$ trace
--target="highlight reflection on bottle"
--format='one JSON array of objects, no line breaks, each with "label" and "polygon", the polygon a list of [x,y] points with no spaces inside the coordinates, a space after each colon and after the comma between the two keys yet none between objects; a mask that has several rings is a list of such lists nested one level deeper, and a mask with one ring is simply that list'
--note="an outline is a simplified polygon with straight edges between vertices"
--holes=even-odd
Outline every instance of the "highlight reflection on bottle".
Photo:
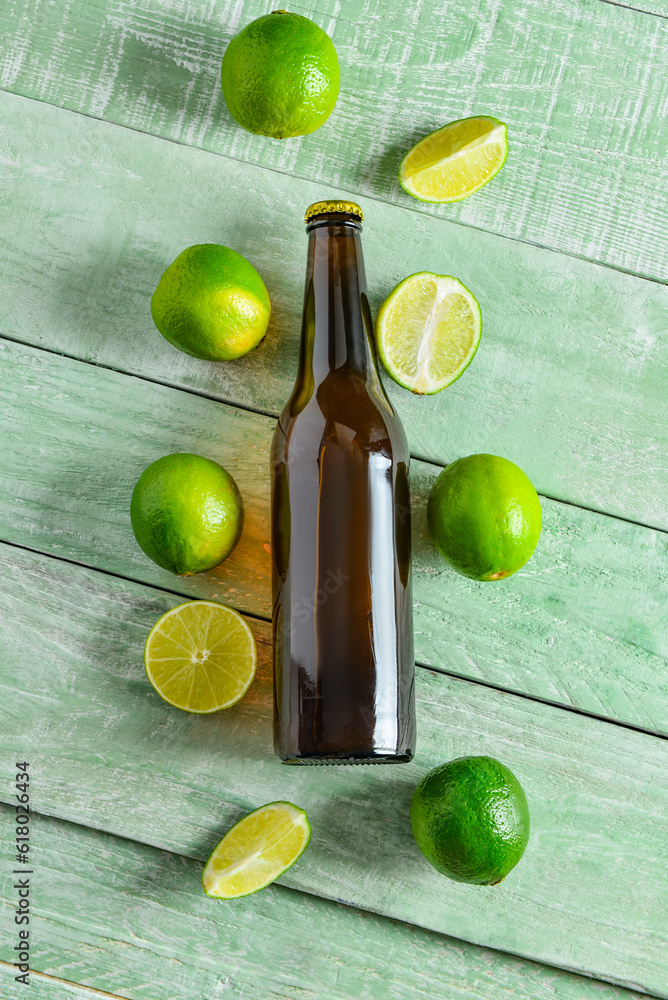
[{"label": "highlight reflection on bottle", "polygon": [[361,245],[361,209],[352,203],[320,202],[307,209],[308,255],[299,370],[293,392],[277,423],[272,445],[272,530],[275,735],[275,752],[288,764],[404,762],[412,759],[415,747],[414,666],[412,625],[409,454],[404,430],[384,391],[376,364]]}]

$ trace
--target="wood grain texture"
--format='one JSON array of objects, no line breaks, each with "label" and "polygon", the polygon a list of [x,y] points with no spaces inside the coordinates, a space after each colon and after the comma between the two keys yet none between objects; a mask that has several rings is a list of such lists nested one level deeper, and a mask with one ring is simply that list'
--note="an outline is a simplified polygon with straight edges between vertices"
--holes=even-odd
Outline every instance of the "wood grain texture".
[{"label": "wood grain texture", "polygon": [[[469,941],[667,996],[668,966],[665,811],[668,776],[668,741],[420,669],[417,673],[418,751],[413,765],[379,768],[287,768],[272,756],[269,628],[264,622],[250,622],[259,641],[259,674],[246,699],[227,712],[201,718],[170,708],[151,689],[143,671],[142,650],[146,635],[158,616],[179,601],[174,595],[26,552],[10,574],[2,572],[2,662],[12,666],[3,674],[0,713],[1,798],[7,801],[14,755],[29,755],[33,777],[31,802],[35,810],[203,860],[224,831],[249,808],[282,797],[306,808],[314,831],[309,849],[282,881],[286,885]],[[532,836],[524,859],[502,885],[487,890],[453,883],[429,868],[412,839],[407,813],[413,788],[427,769],[453,757],[477,753],[494,755],[512,769],[525,788],[532,816]]]},{"label": "wood grain texture", "polygon": [[[0,537],[123,575],[145,579],[185,594],[223,600],[250,611],[270,614],[269,586],[268,445],[274,421],[270,418],[160,386],[31,349],[0,341],[1,395],[5,402],[0,420],[3,462],[0,472]],[[161,456],[176,452],[194,452],[216,460],[233,474],[245,502],[244,533],[231,556],[205,578],[179,578],[151,563],[134,540],[129,516],[131,492],[143,469]]]},{"label": "wood grain texture", "polygon": [[[291,390],[296,370],[305,262],[303,207],[331,189],[124,130],[6,94],[0,101],[7,178],[0,220],[3,236],[0,267],[5,291],[0,308],[0,334],[264,411],[279,413]],[[456,274],[481,300],[484,338],[474,363],[457,383],[436,397],[417,397],[391,383],[388,390],[405,424],[413,455],[443,464],[473,451],[500,454],[522,466],[541,493],[657,527],[668,528],[668,467],[664,459],[668,436],[668,341],[662,336],[668,317],[668,287],[385,205],[364,202],[368,220],[364,241],[373,309],[405,274],[420,270]],[[220,241],[244,253],[262,273],[272,297],[273,319],[262,346],[238,362],[215,365],[189,358],[162,340],[150,318],[149,299],[163,269],[186,245]]]},{"label": "wood grain texture", "polygon": [[[220,996],[250,1000],[431,1000],[442,997],[454,1000],[638,1000],[642,995],[477,947],[415,927],[278,886],[230,904],[215,903],[202,895],[200,862],[35,814],[32,831],[39,865],[32,922],[35,967],[52,977],[75,978],[96,992],[31,973],[33,992],[40,1000],[99,1000],[98,989],[135,1000],[217,1000]],[[21,1000],[23,994],[13,980],[13,969],[0,965],[0,991],[5,1000]],[[8,927],[15,901],[9,874],[0,885],[0,910]],[[11,816],[7,807],[0,807],[0,828],[8,841],[11,835]]]},{"label": "wood grain texture", "polygon": [[[30,975],[31,997],[40,1000],[65,1000],[69,998],[73,1000],[101,1000],[118,995],[103,991],[95,990],[67,980],[32,971]],[[23,985],[15,981],[16,970],[8,963],[0,962],[0,986],[4,990],[3,997],[7,1000],[17,1000],[26,996]]]},{"label": "wood grain texture", "polygon": [[[140,377],[136,378],[1,343],[0,536],[142,581],[133,582],[7,546],[0,546],[1,760],[9,762],[22,738],[36,768],[35,803],[51,813],[153,844],[149,847],[36,817],[40,955],[62,979],[34,978],[41,995],[91,1000],[102,995],[66,981],[72,977],[103,988],[123,974],[133,996],[356,997],[622,997],[621,991],[462,943],[463,938],[668,996],[665,814],[668,760],[667,742],[419,668],[420,748],[415,765],[405,769],[288,771],[271,758],[268,627],[257,620],[261,675],[243,705],[216,719],[192,719],[159,702],[143,675],[140,650],[151,623],[180,598],[153,585],[220,599],[266,616],[268,591],[266,450],[272,419],[216,403],[215,398],[274,414],[286,397],[294,374],[304,252],[301,209],[339,184],[364,196],[369,223],[365,240],[375,307],[398,279],[418,268],[453,271],[482,299],[486,338],[475,368],[443,400],[416,400],[393,388],[415,455],[441,463],[476,449],[506,454],[525,468],[545,494],[666,529],[666,293],[668,232],[664,199],[668,53],[666,20],[592,0],[474,0],[408,0],[317,0],[300,8],[333,35],[345,71],[342,98],[330,123],[313,136],[285,145],[248,136],[231,123],[220,94],[218,62],[231,33],[269,7],[244,0],[64,3],[9,0],[0,12],[0,83],[15,92],[0,99],[0,160],[5,198],[0,213],[0,334]],[[546,500],[543,543],[527,569],[500,588],[483,588],[450,574],[427,540],[423,504],[437,468],[416,461],[414,478],[417,655],[436,668],[651,729],[668,731],[666,538],[658,532]],[[528,855],[504,885],[488,891],[451,884],[431,871],[414,846],[406,818],[411,791],[419,776],[442,759],[470,752],[491,752],[515,769],[529,795],[534,829]],[[249,512],[242,546],[218,572],[185,584],[156,569],[135,548],[126,516],[129,491],[144,464],[169,450],[194,450],[220,459],[238,478]],[[154,333],[145,306],[160,272],[184,244],[208,240],[230,243],[253,259],[270,286],[275,319],[264,347],[237,365],[214,368],[177,355]],[[282,795],[308,807],[315,841],[285,883],[233,910],[204,901],[195,880],[202,861],[223,830],[249,807]],[[475,199],[451,208],[420,206],[397,188],[396,167],[408,144],[445,120],[480,111],[497,113],[511,125],[511,157],[499,178]],[[651,278],[646,281],[585,264],[578,256]],[[570,258],[526,246],[527,241],[568,253]],[[199,394],[147,384],[144,377]],[[222,977],[218,949],[229,953]]]},{"label": "wood grain texture", "polygon": [[[299,140],[278,141],[250,135],[236,125],[227,112],[220,85],[220,60],[229,40],[245,23],[273,8],[256,0],[214,0],[203,7],[175,0],[136,3],[132,0],[72,0],[56,6],[33,0],[6,0],[0,15],[3,43],[0,59],[0,85],[16,93],[311,180],[354,188],[357,193],[402,204],[416,211],[567,252],[665,281],[668,255],[666,201],[656,196],[665,174],[668,67],[667,20],[597,0],[563,0],[547,5],[539,0],[452,0],[446,6],[437,0],[319,0],[290,8],[312,17],[332,35],[342,65],[342,91],[334,113],[322,129]],[[449,121],[478,113],[495,114],[510,125],[511,155],[501,175],[486,190],[460,205],[433,208],[416,202],[400,190],[396,176],[401,157],[417,139]]]},{"label": "wood grain texture", "polygon": [[[218,599],[265,618],[270,616],[269,447],[275,421],[194,395],[6,342],[0,342],[0,420],[3,463],[0,473],[0,538],[190,596]],[[430,541],[425,515],[428,493],[439,468],[414,460],[412,466],[414,579],[416,655],[419,662],[460,675],[654,731],[668,732],[668,600],[667,535],[543,498],[544,528],[538,548],[530,563],[512,578],[493,585],[467,580],[448,568]],[[214,571],[187,579],[175,577],[146,558],[134,540],[129,519],[129,500],[136,480],[151,460],[175,451],[191,451],[219,461],[235,475],[246,503],[243,539],[231,557]],[[9,575],[15,575],[13,554],[6,555]]]},{"label": "wood grain texture", "polygon": [[435,549],[426,524],[427,497],[438,470],[423,463],[412,462],[415,628],[416,656],[421,663],[459,675],[668,735],[668,540],[665,534],[542,498],[543,532],[532,560],[502,588],[469,580],[455,573]]}]

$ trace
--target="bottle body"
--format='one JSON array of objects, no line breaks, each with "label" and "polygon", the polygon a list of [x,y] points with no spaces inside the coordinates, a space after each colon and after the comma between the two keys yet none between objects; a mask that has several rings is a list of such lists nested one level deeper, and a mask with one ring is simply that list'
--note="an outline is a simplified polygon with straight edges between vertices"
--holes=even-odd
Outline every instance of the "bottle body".
[{"label": "bottle body", "polygon": [[289,763],[398,762],[411,760],[415,747],[414,682],[410,539],[409,454],[404,431],[385,394],[376,368],[361,252],[359,223],[340,214],[318,217],[311,223],[299,375],[292,395],[278,421],[272,444],[272,528],[275,736],[276,754]]}]

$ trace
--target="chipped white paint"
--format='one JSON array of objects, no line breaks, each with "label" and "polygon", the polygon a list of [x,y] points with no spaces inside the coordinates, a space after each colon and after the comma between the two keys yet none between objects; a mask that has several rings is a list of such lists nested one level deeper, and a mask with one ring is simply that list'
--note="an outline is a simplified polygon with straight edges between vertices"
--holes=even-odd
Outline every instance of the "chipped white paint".
[{"label": "chipped white paint", "polygon": [[[213,1000],[229,997],[251,1000],[324,1000],[510,1000],[642,1000],[641,995],[448,938],[406,924],[276,886],[227,906],[205,898],[200,888],[201,863],[92,830],[35,815],[33,832],[40,851],[39,888],[32,914],[37,966],[49,974],[32,973],[32,995],[44,1000],[104,1000],[109,990],[137,1000]],[[24,1000],[25,989],[13,981],[14,967],[0,963],[0,991],[5,1000]],[[1,889],[0,908],[9,926],[12,897],[9,883]],[[9,809],[0,806],[0,828],[8,841],[11,831]],[[74,978],[89,984],[86,988],[63,980]],[[76,879],[71,874],[71,859],[76,857]]]},{"label": "chipped white paint", "polygon": [[[72,0],[66,7],[29,0],[6,0],[0,15],[4,36],[0,73],[14,91],[115,122],[327,184],[353,186],[357,193],[618,267],[665,281],[668,277],[668,229],[665,201],[659,198],[667,155],[668,19],[609,3],[563,0],[547,5],[540,0],[453,0],[445,6],[430,0],[407,4],[397,0],[324,0],[295,7],[330,31],[342,62],[342,91],[337,107],[325,126],[304,139],[281,142],[247,134],[229,118],[218,79],[224,46],[244,23],[273,8],[268,2],[217,0],[201,8],[175,0],[138,4],[132,0]],[[444,123],[471,113],[491,113],[509,123],[510,157],[499,177],[478,196],[456,205],[437,207],[416,203],[400,190],[395,175],[402,156],[415,141]],[[668,14],[667,0],[647,0],[649,9]]]},{"label": "chipped white paint", "polygon": [[[268,458],[274,420],[185,393],[28,348],[6,345],[0,382],[0,426],[4,428],[3,475],[0,479],[0,538],[192,596],[227,601],[239,609],[270,616]],[[518,574],[498,584],[479,584],[449,570],[430,542],[426,521],[427,495],[439,468],[412,461],[416,657],[423,664],[648,729],[668,732],[668,600],[668,569],[665,534],[544,499],[544,529],[536,554]],[[212,573],[181,580],[154,565],[137,547],[129,524],[129,498],[140,472],[153,460],[172,451],[193,451],[219,461],[235,475],[246,504],[243,538],[230,558]],[[39,395],[23,386],[40,384]],[[6,575],[12,577],[11,553]]]},{"label": "chipped white paint", "polygon": [[[142,650],[150,627],[179,597],[52,559],[2,547],[2,555],[15,569],[0,575],[3,629],[0,662],[12,662],[0,708],[0,798],[7,800],[17,739],[11,720],[20,703],[23,746],[29,749],[35,776],[32,805],[37,810],[204,861],[227,827],[251,808],[281,798],[305,808],[314,832],[307,852],[281,880],[282,884],[532,959],[639,986],[662,997],[668,994],[665,809],[668,780],[668,741],[418,668],[417,672],[418,746],[414,764],[381,768],[286,768],[272,755],[270,629],[266,622],[249,621],[259,641],[258,676],[245,699],[228,711],[198,718],[170,707],[156,695],[144,673]],[[436,873],[420,854],[410,833],[409,802],[416,783],[428,769],[455,756],[487,753],[509,765],[527,791],[533,831],[524,859],[500,886],[489,889],[455,883]],[[74,861],[69,854],[63,863],[72,874]]]},{"label": "chipped white paint", "polygon": [[[279,412],[291,390],[296,370],[305,266],[304,207],[320,198],[350,194],[101,123],[10,95],[0,95],[0,105],[10,146],[21,151],[20,166],[7,172],[0,222],[5,238],[0,334],[271,413]],[[668,528],[668,468],[655,460],[668,439],[667,342],[668,290],[665,286],[377,202],[365,201],[364,249],[373,310],[405,275],[423,270],[456,275],[476,296],[483,312],[482,342],[473,363],[454,385],[434,397],[418,398],[391,383],[387,389],[405,424],[413,454],[442,464],[475,451],[501,454],[522,466],[541,493],[657,527]],[[273,313],[268,335],[257,350],[230,365],[205,364],[180,353],[159,337],[150,317],[149,297],[166,265],[190,243],[221,242],[245,254],[261,273],[272,297]],[[634,350],[637,329],[647,329],[656,340],[643,355]],[[51,183],[44,183],[44,171],[52,170]]]}]

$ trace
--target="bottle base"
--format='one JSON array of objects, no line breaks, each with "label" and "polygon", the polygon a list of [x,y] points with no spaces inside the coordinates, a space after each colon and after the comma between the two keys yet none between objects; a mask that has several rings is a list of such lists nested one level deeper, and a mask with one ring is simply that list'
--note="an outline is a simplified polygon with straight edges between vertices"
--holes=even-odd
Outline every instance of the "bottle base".
[{"label": "bottle base", "polygon": [[349,754],[337,754],[321,755],[317,754],[309,755],[295,755],[281,756],[281,762],[288,765],[307,766],[386,764],[410,763],[414,755],[411,750],[401,754],[365,752]]}]

